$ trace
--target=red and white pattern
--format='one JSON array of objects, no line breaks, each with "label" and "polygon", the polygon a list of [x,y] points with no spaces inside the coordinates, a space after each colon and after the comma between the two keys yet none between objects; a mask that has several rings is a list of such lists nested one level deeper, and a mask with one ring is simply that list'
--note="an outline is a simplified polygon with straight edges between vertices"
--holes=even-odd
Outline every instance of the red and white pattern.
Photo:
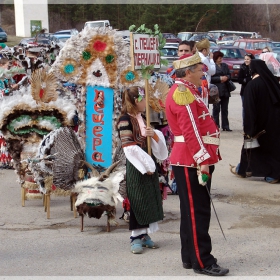
[{"label": "red and white pattern", "polygon": [[[207,107],[200,96],[196,87],[196,86],[189,82],[187,82],[181,79],[176,79],[176,83],[171,87],[166,100],[166,114],[170,128],[174,136],[183,136],[185,141],[183,142],[175,142],[172,149],[170,159],[171,166],[172,165],[194,167],[201,164],[214,164],[221,160],[220,154],[217,145],[204,143],[201,136],[210,136],[219,138],[219,130],[211,116]],[[178,84],[183,84],[189,89],[196,99],[192,103],[185,105],[178,105],[173,99],[173,94],[178,86]]]}]

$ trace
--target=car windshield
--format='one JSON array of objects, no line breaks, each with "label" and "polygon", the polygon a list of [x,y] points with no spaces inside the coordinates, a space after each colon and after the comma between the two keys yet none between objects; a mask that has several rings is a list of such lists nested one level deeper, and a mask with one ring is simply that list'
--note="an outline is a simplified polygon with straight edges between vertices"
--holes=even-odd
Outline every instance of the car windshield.
[{"label": "car windshield", "polygon": [[223,59],[224,58],[239,58],[243,59],[245,54],[245,50],[243,55],[243,52],[239,49],[230,48],[226,48],[224,49],[220,49],[220,50],[224,55]]},{"label": "car windshield", "polygon": [[0,27],[0,32],[4,32],[5,31],[1,28]]},{"label": "car windshield", "polygon": [[163,48],[162,51],[163,55],[166,56],[177,56],[177,49],[175,48],[170,48],[166,47],[168,48]]},{"label": "car windshield", "polygon": [[183,41],[184,40],[189,40],[190,37],[191,39],[192,34],[190,33],[180,33],[176,36],[179,38]]},{"label": "car windshield", "polygon": [[65,42],[71,37],[60,37],[57,39],[61,42]]}]

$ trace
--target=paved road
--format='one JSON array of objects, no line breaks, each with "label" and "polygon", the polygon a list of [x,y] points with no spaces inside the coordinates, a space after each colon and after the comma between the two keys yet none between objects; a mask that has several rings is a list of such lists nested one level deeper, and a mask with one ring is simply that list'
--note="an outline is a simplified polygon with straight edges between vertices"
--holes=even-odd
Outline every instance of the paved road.
[{"label": "paved road", "polygon": [[[101,220],[85,218],[85,231],[80,233],[80,218],[73,218],[68,197],[51,197],[51,219],[47,219],[42,204],[41,200],[26,201],[25,207],[21,207],[20,192],[20,187],[12,170],[0,170],[0,187],[1,191],[0,202],[1,207],[0,224],[1,243],[0,258],[0,275],[5,276],[118,276],[122,279],[126,276],[139,276],[139,280],[146,276],[158,276],[162,279],[172,276],[176,279],[183,276],[189,276],[186,278],[206,279],[205,276],[196,276],[192,270],[186,270],[182,268],[180,257],[179,225],[180,217],[178,196],[170,194],[164,204],[165,219],[160,225],[160,231],[152,235],[153,239],[157,241],[160,246],[157,250],[146,249],[142,255],[133,255],[129,250],[129,233],[126,223],[119,219],[120,226],[112,228],[110,233],[105,232],[106,218],[102,216]],[[237,279],[244,279],[250,276],[255,276],[249,279],[263,279],[270,276],[280,276],[279,256],[280,242],[280,208],[279,204],[280,192],[280,184],[273,185],[265,183],[262,178],[251,178],[245,179],[237,178],[229,172],[229,163],[236,164],[239,160],[240,150],[242,143],[241,104],[238,88],[230,98],[229,113],[230,126],[234,132],[221,132],[221,152],[223,159],[216,167],[213,182],[212,195],[227,241],[224,240],[213,212],[210,232],[213,244],[213,253],[221,265],[230,268],[230,275]],[[119,204],[117,211],[117,217],[121,216],[122,210]]]}]

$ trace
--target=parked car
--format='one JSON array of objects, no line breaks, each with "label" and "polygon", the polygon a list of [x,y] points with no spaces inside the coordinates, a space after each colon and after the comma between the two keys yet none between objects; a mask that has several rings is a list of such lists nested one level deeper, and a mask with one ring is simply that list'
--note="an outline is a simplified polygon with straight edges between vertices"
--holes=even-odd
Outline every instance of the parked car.
[{"label": "parked car", "polygon": [[62,30],[58,31],[53,34],[55,36],[63,34],[65,35],[67,34],[72,35],[70,36],[77,35],[79,33],[77,29],[70,29],[68,30]]},{"label": "parked car", "polygon": [[194,36],[193,35],[193,32],[179,32],[177,36],[179,38],[183,41],[185,40],[188,41],[190,37]]},{"label": "parked car", "polygon": [[168,61],[168,66],[164,66],[162,65],[159,72],[162,73],[166,73],[166,70],[170,67],[171,67],[174,60],[178,60],[179,58],[177,54],[178,47],[175,46],[165,45],[162,50],[163,54],[161,57],[163,59],[167,59]]},{"label": "parked car", "polygon": [[7,42],[7,34],[0,26],[0,41],[5,42]]},{"label": "parked car", "polygon": [[109,20],[100,20],[98,21],[89,21],[85,23],[84,27],[88,26],[91,27],[104,27],[102,28],[106,27],[113,28],[110,25],[110,24]]},{"label": "parked car", "polygon": [[21,39],[21,40],[18,45],[24,47],[25,47],[29,44],[36,45],[40,44],[41,45],[49,45],[56,44],[61,47],[59,40],[55,37],[52,37],[52,39],[43,37],[37,37],[37,39],[34,37],[30,38],[25,38]]},{"label": "parked car", "polygon": [[213,47],[219,46],[214,42],[212,41],[209,41],[210,43],[210,48]]},{"label": "parked car", "polygon": [[211,52],[220,51],[224,54],[223,61],[223,62],[227,64],[229,68],[232,80],[236,80],[238,78],[238,74],[241,66],[244,62],[244,57],[246,53],[245,50],[234,46],[223,46],[218,45],[217,47],[210,47]]},{"label": "parked car", "polygon": [[261,53],[263,48],[268,47],[272,47],[272,41],[267,39],[263,39],[255,38],[257,39],[252,38],[248,39],[244,39],[240,38],[241,39],[236,40],[234,44],[234,46],[244,49],[245,49],[246,52],[254,54],[259,54]]},{"label": "parked car", "polygon": [[55,36],[58,42],[58,45],[62,48],[65,44],[68,39],[71,38],[71,35],[67,34],[60,34],[62,35],[57,35]]},{"label": "parked car", "polygon": [[178,48],[179,44],[180,43],[172,43],[168,42],[164,45],[167,46],[174,46]]},{"label": "parked car", "polygon": [[273,52],[276,59],[280,62],[280,47],[275,47],[277,48],[272,48],[272,52]]},{"label": "parked car", "polygon": [[197,42],[202,40],[203,39],[207,38],[208,40],[216,43],[216,42],[215,38],[210,36],[206,33],[195,33],[191,38],[190,36],[189,41],[195,41]]},{"label": "parked car", "polygon": [[280,42],[272,42],[272,48],[279,48],[280,46]]},{"label": "parked car", "polygon": [[166,40],[166,42],[175,43],[180,43],[182,40],[173,34],[171,33],[162,33],[163,36]]},{"label": "parked car", "polygon": [[236,40],[240,38],[239,36],[225,36],[220,40],[218,40],[216,41],[218,45],[233,45]]}]

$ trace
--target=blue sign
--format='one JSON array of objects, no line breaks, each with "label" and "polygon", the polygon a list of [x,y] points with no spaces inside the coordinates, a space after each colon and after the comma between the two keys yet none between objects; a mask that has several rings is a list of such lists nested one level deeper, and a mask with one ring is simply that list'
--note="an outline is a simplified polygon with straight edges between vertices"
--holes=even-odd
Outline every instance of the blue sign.
[{"label": "blue sign", "polygon": [[113,108],[114,93],[113,89],[100,86],[87,86],[86,103],[86,152],[85,150],[86,157],[86,161],[92,164],[101,166],[107,168],[112,164],[112,159],[113,141],[112,137],[113,113]]}]

